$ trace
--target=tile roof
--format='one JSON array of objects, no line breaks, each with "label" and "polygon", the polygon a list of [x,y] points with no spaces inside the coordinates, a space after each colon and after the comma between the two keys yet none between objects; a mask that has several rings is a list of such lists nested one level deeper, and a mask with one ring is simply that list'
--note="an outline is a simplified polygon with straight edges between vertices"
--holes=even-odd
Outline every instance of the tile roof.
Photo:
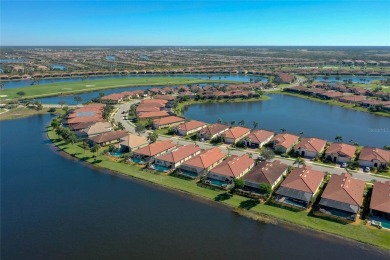
[{"label": "tile roof", "polygon": [[229,127],[225,125],[217,123],[208,126],[201,130],[200,132],[208,135],[213,135],[219,133],[219,132],[227,130]]},{"label": "tile roof", "polygon": [[295,144],[299,139],[299,137],[298,136],[286,133],[282,134],[278,134],[271,139],[271,141],[275,143],[275,145],[279,145],[285,147],[285,148],[289,148]]},{"label": "tile roof", "polygon": [[200,151],[200,148],[197,146],[193,144],[188,145],[182,146],[172,151],[165,154],[159,156],[154,159],[157,159],[163,161],[172,162],[170,163],[175,163],[180,161]]},{"label": "tile roof", "polygon": [[370,161],[377,160],[384,163],[389,163],[390,161],[390,151],[382,149],[371,147],[363,147],[363,149],[361,151],[359,158],[359,160]]},{"label": "tile roof", "polygon": [[349,144],[341,143],[333,143],[327,148],[326,153],[327,154],[333,154],[337,153],[338,155],[345,156],[352,158],[355,154],[357,147]]},{"label": "tile roof", "polygon": [[265,130],[255,130],[248,136],[249,140],[254,143],[262,143],[272,137],[274,134],[273,132]]},{"label": "tile roof", "polygon": [[206,125],[206,123],[199,121],[195,120],[191,120],[187,122],[178,126],[177,127],[178,130],[186,131],[190,131]]},{"label": "tile roof", "polygon": [[224,134],[225,137],[227,138],[231,138],[236,139],[241,137],[250,132],[250,129],[243,127],[239,126],[235,126],[227,130]]},{"label": "tile roof", "polygon": [[153,112],[143,112],[139,113],[138,117],[142,119],[147,118],[165,117],[169,116],[169,113],[167,111],[157,111]]},{"label": "tile roof", "polygon": [[184,164],[187,165],[191,166],[205,169],[209,167],[220,160],[227,156],[226,155],[226,154],[222,152],[219,148],[216,147],[211,149],[207,150],[185,162]]},{"label": "tile roof", "polygon": [[91,140],[96,143],[102,143],[111,141],[122,138],[128,135],[128,132],[124,130],[119,130],[121,131],[113,131],[100,134],[89,138],[89,140]]},{"label": "tile roof", "polygon": [[168,117],[164,117],[156,119],[153,120],[153,124],[160,125],[158,126],[170,124],[174,123],[185,122],[185,118],[174,116],[166,116]]},{"label": "tile roof", "polygon": [[283,182],[282,181],[281,187],[284,187],[301,191],[305,192],[314,193],[317,189],[321,183],[325,175],[325,174],[319,171],[313,170],[310,166],[306,166],[302,168],[296,168],[293,170],[291,172]]},{"label": "tile roof", "polygon": [[351,174],[345,173],[340,174],[342,175],[335,175],[337,174],[332,175],[321,197],[322,198],[328,199],[348,204],[353,205],[361,206],[363,201],[363,196],[365,185],[366,185],[364,181],[352,178]]},{"label": "tile roof", "polygon": [[131,149],[137,147],[147,144],[149,144],[147,138],[143,136],[140,136],[132,134],[129,134],[121,139],[123,140],[120,144],[128,147]]},{"label": "tile roof", "polygon": [[255,160],[251,158],[248,154],[245,154],[241,156],[235,156],[233,155],[229,157],[220,164],[212,169],[210,172],[218,174],[236,178],[237,177],[245,170],[255,163]]},{"label": "tile roof", "polygon": [[387,181],[383,183],[381,182],[376,182],[374,185],[372,193],[370,205],[370,209],[371,209],[383,212],[390,214],[390,181]]},{"label": "tile roof", "polygon": [[166,140],[162,141],[158,141],[149,145],[134,151],[134,153],[143,155],[148,156],[154,156],[162,152],[170,149],[176,147],[176,143],[175,145],[171,140]]},{"label": "tile roof", "polygon": [[302,149],[313,152],[321,152],[324,148],[326,144],[326,141],[321,139],[315,138],[302,138],[300,142],[296,145],[297,149],[301,148]]},{"label": "tile roof", "polygon": [[87,135],[91,135],[106,132],[111,131],[112,127],[110,123],[108,122],[97,122],[89,126],[82,130],[83,133],[84,131]]},{"label": "tile roof", "polygon": [[263,183],[270,184],[270,185],[274,184],[281,175],[288,169],[288,165],[283,163],[278,160],[276,160],[272,162],[268,162],[264,161],[259,163],[247,174],[242,178],[245,180],[250,181],[256,183]]}]

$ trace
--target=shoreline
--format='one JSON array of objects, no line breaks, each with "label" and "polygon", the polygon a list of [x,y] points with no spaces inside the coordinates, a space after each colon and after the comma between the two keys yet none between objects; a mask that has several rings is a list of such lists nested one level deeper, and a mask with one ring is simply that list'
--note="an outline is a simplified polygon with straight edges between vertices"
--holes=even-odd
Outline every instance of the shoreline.
[{"label": "shoreline", "polygon": [[[117,162],[112,163],[123,166],[123,171],[120,171],[118,167],[109,167],[110,165],[105,164],[100,160],[105,155],[99,155],[99,163],[93,163],[89,162],[89,159],[83,160],[76,156],[69,153],[60,147],[61,141],[56,141],[53,135],[53,130],[50,131],[48,126],[47,131],[47,137],[51,142],[51,146],[57,148],[60,155],[76,161],[94,169],[102,170],[108,174],[112,174],[133,180],[148,184],[154,187],[161,188],[168,191],[180,193],[192,198],[204,200],[211,204],[227,207],[236,213],[263,223],[267,223],[289,225],[295,229],[306,230],[313,230],[318,233],[334,236],[353,242],[371,246],[376,249],[383,250],[387,253],[390,248],[389,244],[383,243],[378,244],[372,243],[370,239],[365,240],[359,239],[353,235],[349,237],[326,230],[320,227],[315,228],[315,227],[303,224],[304,223],[299,224],[295,222],[280,218],[276,216],[260,210],[243,209],[238,206],[240,202],[250,199],[234,194],[228,201],[217,201],[212,197],[219,193],[225,193],[225,191],[211,191],[202,187],[204,194],[195,190],[185,189],[185,187],[180,187],[169,182],[165,183],[163,179],[168,179],[170,177],[167,176],[156,173],[144,172],[140,167],[128,164]],[[384,236],[388,235],[387,231],[381,230],[377,231],[384,232]],[[180,179],[181,183],[190,182],[188,181]],[[207,196],[207,193],[211,193],[213,196]],[[137,172],[131,172],[136,168]],[[234,201],[230,200],[234,197]],[[364,227],[370,229],[372,227]],[[177,178],[171,176],[170,178]]]},{"label": "shoreline", "polygon": [[266,101],[271,99],[272,98],[268,96],[263,94],[258,98],[250,98],[246,99],[244,98],[240,98],[232,99],[234,98],[228,99],[230,98],[214,99],[196,100],[192,100],[179,103],[177,108],[173,109],[176,114],[181,116],[184,111],[187,107],[191,105],[202,104],[226,103],[238,103],[251,102]]},{"label": "shoreline", "polygon": [[382,112],[372,112],[365,108],[359,106],[355,107],[354,105],[346,103],[344,103],[334,100],[324,100],[317,98],[310,97],[302,94],[292,93],[286,91],[280,90],[276,90],[274,91],[270,91],[266,93],[269,94],[276,94],[287,95],[296,97],[316,102],[327,104],[331,106],[335,106],[356,111],[368,113],[373,115],[386,117],[390,117],[390,113]]}]

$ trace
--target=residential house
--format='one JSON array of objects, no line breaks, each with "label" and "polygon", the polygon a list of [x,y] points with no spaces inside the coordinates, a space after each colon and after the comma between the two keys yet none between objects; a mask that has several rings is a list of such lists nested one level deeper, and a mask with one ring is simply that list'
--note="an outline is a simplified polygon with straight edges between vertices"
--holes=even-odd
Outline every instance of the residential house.
[{"label": "residential house", "polygon": [[229,127],[225,125],[217,123],[215,124],[209,125],[204,128],[200,131],[198,132],[198,136],[201,138],[208,140],[212,139],[223,134],[223,133],[229,129]]},{"label": "residential house", "polygon": [[255,164],[255,160],[251,158],[247,153],[241,156],[237,156],[233,155],[229,157],[220,164],[215,167],[211,169],[207,176],[209,179],[221,181],[227,183],[231,183],[234,179],[242,177],[253,168]]},{"label": "residential house", "polygon": [[112,125],[108,122],[97,122],[90,125],[83,129],[82,129],[76,133],[79,137],[89,137],[104,133],[113,131],[112,130]]},{"label": "residential house", "polygon": [[242,178],[244,180],[245,186],[251,189],[257,190],[262,183],[270,185],[272,189],[280,182],[287,173],[288,165],[283,163],[278,160],[271,162],[267,162],[265,161],[261,162],[254,166],[252,170]]},{"label": "residential house", "polygon": [[204,151],[200,154],[190,159],[179,166],[180,170],[179,172],[185,175],[196,178],[207,173],[210,169],[220,164],[227,155],[220,150],[220,149],[216,147],[211,149]]},{"label": "residential house", "polygon": [[294,145],[298,143],[299,139],[299,137],[298,136],[286,133],[280,133],[282,134],[278,134],[271,139],[271,143],[273,148],[276,152],[283,153],[288,153],[294,146]]},{"label": "residential house", "polygon": [[332,143],[327,149],[325,153],[326,158],[327,158],[334,162],[341,163],[348,163],[355,155],[357,147],[349,144],[341,143]]},{"label": "residential house", "polygon": [[186,161],[192,158],[200,153],[201,151],[199,147],[193,144],[189,144],[191,145],[182,146],[172,151],[159,156],[156,156],[154,160],[154,165],[161,166],[165,168],[170,170],[174,169]]},{"label": "residential house", "polygon": [[223,133],[224,142],[228,144],[234,144],[236,143],[245,137],[249,135],[251,130],[247,128],[239,126],[236,126],[229,129]]},{"label": "residential house", "polygon": [[138,114],[138,118],[141,119],[156,119],[169,116],[171,115],[166,111],[157,111],[155,112],[142,112]]},{"label": "residential house", "polygon": [[270,141],[274,135],[274,132],[269,131],[265,130],[255,130],[250,133],[246,141],[248,147],[253,148],[259,148],[261,147]]},{"label": "residential house", "polygon": [[302,138],[296,146],[295,151],[298,154],[303,157],[310,158],[314,158],[320,155],[320,154],[324,149],[326,145],[326,141],[321,139],[315,138]]},{"label": "residential house", "polygon": [[128,134],[128,135],[122,138],[120,143],[119,146],[120,151],[125,152],[131,152],[138,149],[146,146],[150,144],[149,143],[146,137],[133,134]]},{"label": "residential house", "polygon": [[344,173],[340,175],[336,174],[332,175],[321,197],[319,204],[319,211],[325,214],[340,218],[343,218],[354,221],[356,217],[363,202],[363,196],[366,183],[364,181],[353,178],[349,173]]},{"label": "residential house", "polygon": [[88,138],[89,142],[93,145],[97,144],[103,146],[110,144],[117,143],[121,141],[121,137],[122,138],[128,135],[128,132],[124,130],[119,130],[121,131],[112,131],[99,134]]},{"label": "residential house", "polygon": [[384,220],[388,222],[390,221],[390,180],[389,180],[385,182],[375,182],[373,187],[370,204],[369,209],[370,207],[370,214],[372,219],[379,221]]},{"label": "residential house", "polygon": [[291,172],[281,184],[276,192],[275,201],[284,204],[300,208],[307,208],[311,205],[311,201],[314,195],[317,193],[325,175],[325,174],[319,171],[313,170],[310,166],[305,166],[302,168],[296,168],[293,170]]},{"label": "residential house", "polygon": [[153,127],[154,129],[158,129],[170,127],[176,126],[185,122],[186,119],[181,117],[173,116],[166,116],[168,117],[164,117],[156,119],[153,120]]},{"label": "residential house", "polygon": [[176,144],[175,144],[170,140],[166,140],[162,141],[156,141],[156,142],[141,148],[134,151],[133,154],[134,161],[145,162],[152,162],[153,158],[157,156],[161,155],[176,148]]},{"label": "residential house", "polygon": [[363,147],[360,154],[359,159],[359,165],[362,167],[367,167],[374,168],[372,167],[381,168],[387,168],[390,162],[390,151],[378,148],[370,147]]},{"label": "residential house", "polygon": [[178,126],[177,126],[175,130],[178,135],[185,136],[199,131],[207,126],[207,124],[203,122],[195,120],[191,120],[187,122],[185,122],[185,123]]}]

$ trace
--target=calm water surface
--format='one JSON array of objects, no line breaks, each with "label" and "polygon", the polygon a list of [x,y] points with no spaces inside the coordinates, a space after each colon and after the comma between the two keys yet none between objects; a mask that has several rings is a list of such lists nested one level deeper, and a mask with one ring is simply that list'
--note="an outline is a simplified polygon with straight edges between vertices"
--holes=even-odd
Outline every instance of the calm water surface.
[{"label": "calm water surface", "polygon": [[381,147],[390,144],[390,118],[352,110],[291,96],[274,94],[270,95],[271,99],[266,101],[238,103],[216,103],[191,105],[185,110],[184,115],[189,118],[200,120],[210,123],[214,123],[219,119],[228,122],[235,121],[236,125],[240,120],[245,120],[247,127],[253,127],[252,121],[259,122],[259,128],[272,130],[279,132],[283,128],[292,133],[298,134],[304,131],[304,136],[309,137],[317,137],[332,141],[336,136],[341,135],[344,142],[354,141],[361,145]]},{"label": "calm water surface", "polygon": [[10,121],[0,122],[1,148],[1,259],[194,259],[306,259],[389,259],[388,253],[361,244],[323,235],[315,235],[310,231],[297,231],[277,226],[260,223],[241,217],[222,207],[192,199],[186,196],[149,186],[139,182],[99,171],[65,158],[54,152],[45,137],[44,126],[50,121],[50,115],[45,115]]}]

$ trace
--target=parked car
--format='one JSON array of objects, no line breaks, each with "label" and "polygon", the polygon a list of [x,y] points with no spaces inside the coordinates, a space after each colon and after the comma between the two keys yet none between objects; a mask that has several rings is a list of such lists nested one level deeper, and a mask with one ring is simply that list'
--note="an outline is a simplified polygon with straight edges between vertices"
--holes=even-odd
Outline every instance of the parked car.
[{"label": "parked car", "polygon": [[370,167],[365,167],[364,170],[364,172],[370,172]]},{"label": "parked car", "polygon": [[266,161],[266,158],[262,156],[258,156],[257,160],[262,161]]},{"label": "parked car", "polygon": [[341,166],[341,168],[345,168],[349,165],[346,163],[342,163]]}]

